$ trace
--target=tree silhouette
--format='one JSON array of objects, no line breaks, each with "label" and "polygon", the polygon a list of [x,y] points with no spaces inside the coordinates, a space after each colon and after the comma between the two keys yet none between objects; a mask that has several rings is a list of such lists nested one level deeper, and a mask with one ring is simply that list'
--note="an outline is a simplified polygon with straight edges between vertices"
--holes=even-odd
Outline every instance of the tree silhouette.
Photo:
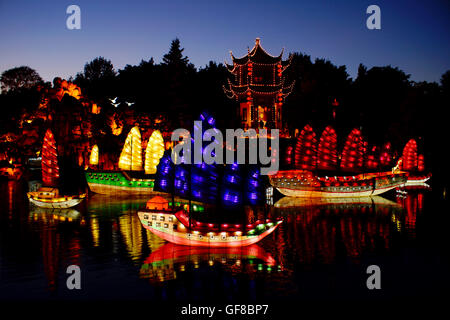
[{"label": "tree silhouette", "polygon": [[114,67],[110,60],[106,59],[103,57],[98,57],[93,60],[85,64],[83,73],[78,73],[75,78],[74,82],[80,86],[86,88],[86,93],[98,103],[104,102],[106,98],[114,93],[114,87],[113,87],[116,74]]},{"label": "tree silhouette", "polygon": [[12,91],[24,88],[28,89],[33,87],[43,82],[42,78],[39,75],[35,70],[27,66],[23,66],[10,69],[3,72],[0,79],[1,87],[2,92]]},{"label": "tree silhouette", "polygon": [[188,67],[189,65],[189,60],[187,56],[182,57],[184,56],[183,55],[184,48],[181,48],[180,41],[177,37],[172,41],[171,46],[169,52],[163,56],[163,64],[168,66],[177,67]]}]

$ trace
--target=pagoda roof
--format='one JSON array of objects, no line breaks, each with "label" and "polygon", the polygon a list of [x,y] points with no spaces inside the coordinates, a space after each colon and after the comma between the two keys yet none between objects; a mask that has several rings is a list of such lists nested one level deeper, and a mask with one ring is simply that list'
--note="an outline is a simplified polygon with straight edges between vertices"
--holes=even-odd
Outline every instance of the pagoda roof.
[{"label": "pagoda roof", "polygon": [[229,98],[234,98],[232,97],[238,98],[239,96],[246,95],[248,91],[255,95],[274,95],[280,92],[283,94],[283,98],[287,97],[291,92],[293,88],[295,81],[291,84],[287,86],[284,85],[284,81],[278,85],[271,85],[271,86],[252,84],[254,85],[243,85],[241,86],[232,84],[228,79],[228,88],[223,86],[224,91]]},{"label": "pagoda roof", "polygon": [[256,38],[254,47],[250,50],[249,50],[248,54],[242,57],[238,58],[233,55],[231,51],[230,52],[232,58],[233,64],[243,65],[250,61],[255,63],[268,64],[273,64],[281,62],[282,57],[284,50],[283,48],[281,52],[278,56],[273,56],[268,53],[264,50],[260,44],[260,38]]}]

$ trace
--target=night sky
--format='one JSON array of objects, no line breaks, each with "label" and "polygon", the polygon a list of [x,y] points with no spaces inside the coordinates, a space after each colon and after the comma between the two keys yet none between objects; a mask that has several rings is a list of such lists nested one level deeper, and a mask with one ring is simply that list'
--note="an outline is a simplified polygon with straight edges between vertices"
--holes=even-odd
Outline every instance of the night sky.
[{"label": "night sky", "polygon": [[[297,51],[316,57],[330,59],[335,65],[346,65],[351,77],[355,77],[360,62],[369,67],[388,65],[396,66],[405,71],[415,81],[439,81],[442,74],[450,68],[450,2],[445,0],[411,1],[293,1],[178,1],[98,1],[92,0],[54,1],[43,0],[37,1],[0,1],[0,72],[13,67],[27,65],[37,70],[44,80],[50,81],[56,76],[67,78],[81,71],[85,63],[98,56],[103,56],[111,60],[117,70],[128,64],[138,64],[142,59],[147,60],[153,57],[158,64],[168,50],[171,42],[175,37],[180,38],[185,53],[196,67],[202,67],[211,60],[219,62],[230,61],[229,50],[236,56],[243,56],[253,45],[256,37],[260,37],[262,46],[271,54],[278,55],[283,46],[286,53]],[[66,25],[66,9],[71,3],[81,7],[81,30],[67,30]],[[371,3],[381,7],[381,30],[367,30],[366,25],[366,9]]]}]

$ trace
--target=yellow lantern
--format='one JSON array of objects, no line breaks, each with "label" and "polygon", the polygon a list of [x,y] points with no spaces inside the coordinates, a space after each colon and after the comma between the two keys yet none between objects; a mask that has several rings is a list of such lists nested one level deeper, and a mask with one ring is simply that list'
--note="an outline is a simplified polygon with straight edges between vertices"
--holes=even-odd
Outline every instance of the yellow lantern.
[{"label": "yellow lantern", "polygon": [[89,161],[90,165],[98,165],[99,161],[99,149],[97,145],[94,145],[92,148]]},{"label": "yellow lantern", "polygon": [[119,168],[123,170],[138,171],[142,170],[142,155],[141,140],[141,136],[138,126],[134,126],[130,131],[127,137],[119,159]]},{"label": "yellow lantern", "polygon": [[153,174],[157,172],[157,166],[164,153],[164,140],[159,130],[155,130],[149,139],[146,150],[145,159],[145,174]]}]

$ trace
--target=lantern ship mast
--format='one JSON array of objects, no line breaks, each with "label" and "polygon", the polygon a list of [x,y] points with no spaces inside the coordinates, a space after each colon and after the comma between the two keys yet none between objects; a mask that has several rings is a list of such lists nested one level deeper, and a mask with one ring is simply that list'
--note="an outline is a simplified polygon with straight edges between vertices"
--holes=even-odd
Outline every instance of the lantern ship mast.
[{"label": "lantern ship mast", "polygon": [[42,151],[42,174],[43,186],[37,191],[28,192],[27,196],[30,202],[40,207],[49,208],[70,208],[80,203],[84,199],[86,195],[85,193],[78,195],[60,195],[59,188],[58,189],[60,177],[59,171],[58,156],[55,138],[51,130],[49,128],[45,134]]}]

